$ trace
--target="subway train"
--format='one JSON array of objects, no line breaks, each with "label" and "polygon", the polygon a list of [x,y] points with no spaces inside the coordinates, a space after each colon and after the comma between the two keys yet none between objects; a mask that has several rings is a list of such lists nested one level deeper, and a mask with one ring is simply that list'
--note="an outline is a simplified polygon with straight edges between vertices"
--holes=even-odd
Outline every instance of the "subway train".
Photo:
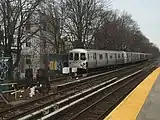
[{"label": "subway train", "polygon": [[69,55],[68,59],[70,69],[71,68],[77,68],[79,70],[87,70],[95,68],[105,67],[109,67],[114,66],[126,64],[139,62],[147,60],[151,58],[152,56],[152,54],[146,53],[129,52],[121,51],[117,51],[103,50],[85,49],[73,49],[69,51]]}]

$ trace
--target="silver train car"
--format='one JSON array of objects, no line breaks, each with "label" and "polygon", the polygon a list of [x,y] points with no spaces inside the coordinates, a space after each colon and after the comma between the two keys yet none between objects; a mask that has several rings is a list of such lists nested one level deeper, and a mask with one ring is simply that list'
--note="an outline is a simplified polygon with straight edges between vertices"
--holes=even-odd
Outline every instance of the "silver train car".
[{"label": "silver train car", "polygon": [[69,61],[69,67],[72,68],[76,68],[80,70],[86,70],[94,68],[104,67],[108,67],[113,66],[126,64],[139,62],[142,61],[147,60],[151,58],[152,54],[144,53],[129,52],[119,51],[102,50],[86,49],[74,49],[69,51],[69,58],[68,63]]}]

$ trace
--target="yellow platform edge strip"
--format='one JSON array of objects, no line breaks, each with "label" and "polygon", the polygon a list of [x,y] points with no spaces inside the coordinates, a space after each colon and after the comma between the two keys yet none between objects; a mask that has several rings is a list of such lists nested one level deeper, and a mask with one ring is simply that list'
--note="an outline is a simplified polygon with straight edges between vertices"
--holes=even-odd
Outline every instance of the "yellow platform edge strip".
[{"label": "yellow platform edge strip", "polygon": [[147,75],[147,78],[138,85],[127,97],[115,108],[104,120],[136,120],[136,118],[142,107],[152,87],[160,73],[160,67],[158,68],[152,72],[148,77]]}]

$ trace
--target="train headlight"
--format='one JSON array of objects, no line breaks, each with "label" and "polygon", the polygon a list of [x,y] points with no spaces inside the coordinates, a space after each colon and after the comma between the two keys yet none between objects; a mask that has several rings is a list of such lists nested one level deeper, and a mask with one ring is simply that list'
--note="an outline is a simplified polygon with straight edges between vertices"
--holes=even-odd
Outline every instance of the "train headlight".
[{"label": "train headlight", "polygon": [[81,67],[85,67],[86,65],[86,63],[81,63],[80,65]]}]

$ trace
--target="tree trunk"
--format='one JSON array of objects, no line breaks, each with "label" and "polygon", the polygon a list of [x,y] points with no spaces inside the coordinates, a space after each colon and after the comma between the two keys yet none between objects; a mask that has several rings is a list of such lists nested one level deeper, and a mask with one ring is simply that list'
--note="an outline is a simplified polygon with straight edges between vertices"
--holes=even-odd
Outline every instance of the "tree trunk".
[{"label": "tree trunk", "polygon": [[16,55],[17,53],[15,64],[14,62],[13,69],[17,67],[18,67],[19,61],[20,63],[21,53],[21,49],[17,49]]},{"label": "tree trunk", "polygon": [[9,66],[8,73],[8,79],[9,81],[13,80],[13,63],[12,56],[9,60],[9,63],[8,68]]}]

